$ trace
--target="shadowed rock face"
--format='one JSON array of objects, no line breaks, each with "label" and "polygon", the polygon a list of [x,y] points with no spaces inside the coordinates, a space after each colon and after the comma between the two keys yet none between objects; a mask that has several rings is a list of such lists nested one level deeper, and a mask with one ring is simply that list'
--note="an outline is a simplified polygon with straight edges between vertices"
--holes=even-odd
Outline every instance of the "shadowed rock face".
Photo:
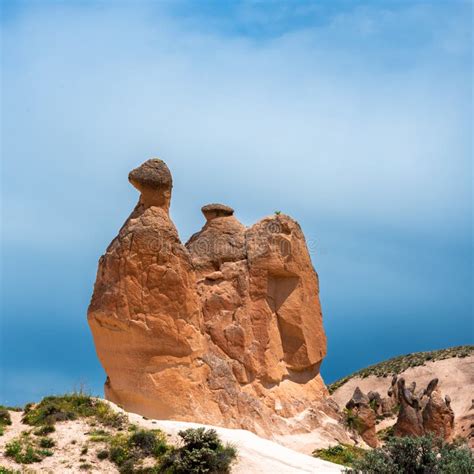
[{"label": "shadowed rock face", "polygon": [[398,379],[398,397],[400,405],[400,411],[394,429],[395,436],[420,436],[424,434],[432,434],[437,437],[447,440],[452,438],[454,423],[454,413],[450,405],[451,403],[449,396],[442,397],[438,389],[438,379],[436,378],[430,381],[426,389],[417,395],[415,393],[416,383],[412,383],[411,387],[407,389],[404,378]]},{"label": "shadowed rock face", "polygon": [[150,160],[130,173],[129,180],[141,193],[137,206],[101,258],[88,317],[99,358],[108,376],[105,387],[106,397],[127,409],[150,417],[192,421],[249,429],[263,435],[301,431],[301,425],[291,420],[298,414],[307,432],[321,423],[314,413],[324,405],[327,392],[319,373],[319,366],[326,353],[326,343],[319,300],[318,278],[312,266],[302,231],[294,220],[284,215],[267,217],[248,229],[236,219],[231,208],[221,204],[210,204],[202,208],[207,223],[183,246],[168,213],[172,186],[171,174],[162,160]]},{"label": "shadowed rock face", "polygon": [[[372,391],[373,396],[372,398],[362,392],[357,386],[351,398],[347,403],[346,407],[355,418],[355,424],[354,428],[357,432],[368,445],[373,448],[377,447],[378,443],[376,435],[376,414],[369,404],[371,400],[378,399]],[[377,392],[378,398],[380,397]]]}]

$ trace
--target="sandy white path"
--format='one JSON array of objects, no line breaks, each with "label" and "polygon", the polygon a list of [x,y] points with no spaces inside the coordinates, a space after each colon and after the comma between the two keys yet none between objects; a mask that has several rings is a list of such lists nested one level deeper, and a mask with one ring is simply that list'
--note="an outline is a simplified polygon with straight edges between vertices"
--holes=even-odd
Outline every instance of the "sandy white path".
[{"label": "sandy white path", "polygon": [[178,421],[162,420],[147,420],[138,415],[129,413],[130,422],[149,429],[158,428],[176,438],[178,431],[189,428],[203,427],[215,429],[222,440],[233,444],[239,450],[239,458],[232,470],[232,474],[266,474],[329,473],[343,473],[343,467],[292,450],[276,443],[259,437],[253,433],[245,430],[231,429]]}]

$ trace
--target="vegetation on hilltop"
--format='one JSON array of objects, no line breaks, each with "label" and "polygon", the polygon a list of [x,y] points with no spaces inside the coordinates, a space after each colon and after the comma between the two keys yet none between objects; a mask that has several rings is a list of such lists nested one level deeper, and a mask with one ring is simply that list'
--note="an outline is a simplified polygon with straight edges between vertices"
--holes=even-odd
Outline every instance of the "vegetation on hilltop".
[{"label": "vegetation on hilltop", "polygon": [[411,367],[423,366],[427,361],[437,361],[456,357],[460,358],[467,357],[474,353],[474,346],[470,345],[464,345],[450,348],[432,351],[412,353],[395,357],[386,361],[376,364],[360,370],[333,383],[328,385],[328,389],[331,394],[351,379],[355,377],[365,378],[371,375],[382,377],[386,377],[401,373]]},{"label": "vegetation on hilltop", "polygon": [[125,425],[127,419],[125,415],[113,411],[108,404],[103,401],[81,392],[68,394],[61,396],[51,396],[45,397],[39,404],[28,404],[25,408],[22,420],[25,423],[34,426],[53,426],[56,422],[61,421],[74,420],[80,418],[94,418],[103,425],[119,429]]}]

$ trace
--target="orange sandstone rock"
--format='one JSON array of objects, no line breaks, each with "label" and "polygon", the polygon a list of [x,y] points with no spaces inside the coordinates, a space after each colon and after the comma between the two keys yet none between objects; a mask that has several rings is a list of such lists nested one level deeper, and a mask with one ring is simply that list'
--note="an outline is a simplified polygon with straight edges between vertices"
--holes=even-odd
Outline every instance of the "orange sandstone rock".
[{"label": "orange sandstone rock", "polygon": [[131,411],[155,418],[182,420],[249,429],[261,435],[307,432],[321,424],[317,413],[331,412],[332,408],[326,405],[327,390],[319,374],[319,367],[326,353],[326,343],[318,294],[318,278],[312,266],[303,233],[297,222],[285,215],[267,217],[248,229],[236,219],[230,207],[213,203],[202,208],[207,223],[183,246],[168,213],[172,187],[171,175],[164,161],[153,159],[129,173],[129,180],[141,193],[138,204],[100,260],[88,318],[99,358],[107,374],[105,389],[106,397]]}]

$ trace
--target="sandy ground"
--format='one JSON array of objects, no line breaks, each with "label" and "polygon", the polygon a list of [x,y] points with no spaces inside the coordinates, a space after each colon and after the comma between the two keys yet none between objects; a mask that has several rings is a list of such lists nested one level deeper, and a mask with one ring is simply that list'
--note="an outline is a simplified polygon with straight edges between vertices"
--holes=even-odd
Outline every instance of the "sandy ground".
[{"label": "sandy ground", "polygon": [[[474,398],[474,356],[470,356],[465,358],[453,358],[432,362],[428,362],[423,366],[416,367],[408,369],[402,374],[408,385],[415,380],[417,383],[417,390],[426,387],[430,380],[436,377],[439,379],[439,387],[442,394],[451,396],[451,404],[455,414],[455,420],[462,416],[468,412]],[[344,407],[347,402],[351,397],[357,385],[365,393],[371,390],[379,392],[382,396],[386,396],[387,391],[390,386],[391,381],[391,377],[386,378],[373,376],[365,378],[360,378],[356,377],[351,379],[333,393],[332,397],[338,403],[340,407]]]},{"label": "sandy ground", "polygon": [[[149,429],[160,429],[167,433],[171,442],[176,441],[178,432],[183,429],[203,426],[207,428],[214,428],[224,442],[232,443],[238,450],[238,459],[232,469],[232,474],[257,474],[261,473],[282,474],[313,473],[342,473],[342,467],[295,451],[268,440],[259,437],[249,431],[223,428],[184,422],[152,420],[145,419],[139,415],[128,413],[129,421],[141,427]],[[50,473],[118,473],[116,467],[107,460],[99,461],[96,456],[98,451],[104,448],[104,444],[90,442],[87,433],[94,429],[99,429],[100,426],[91,427],[88,423],[83,420],[56,423],[56,431],[48,436],[55,441],[56,445],[53,449],[54,455],[46,458],[40,463],[36,463],[23,467],[4,456],[5,445],[24,431],[31,431],[32,427],[21,423],[21,412],[10,412],[12,417],[12,425],[7,427],[4,436],[0,436],[0,465],[23,472]],[[87,454],[80,454],[85,445],[89,448]],[[90,464],[89,468],[84,470],[79,467],[83,464]],[[122,410],[111,403],[118,412]]]},{"label": "sandy ground", "polygon": [[[55,441],[56,445],[52,450],[54,454],[50,457],[46,457],[41,463],[36,463],[25,466],[16,463],[9,458],[4,456],[5,445],[24,431],[32,431],[32,427],[21,422],[22,412],[10,412],[12,420],[12,425],[7,427],[4,435],[0,437],[0,465],[26,473],[80,473],[117,473],[115,466],[107,460],[99,461],[96,456],[98,451],[104,448],[102,444],[89,442],[88,432],[99,427],[92,427],[82,420],[63,422],[55,424],[56,431],[48,436]],[[81,464],[90,464],[89,469],[85,470],[80,469]],[[85,446],[89,447],[87,454],[80,454]]]}]

